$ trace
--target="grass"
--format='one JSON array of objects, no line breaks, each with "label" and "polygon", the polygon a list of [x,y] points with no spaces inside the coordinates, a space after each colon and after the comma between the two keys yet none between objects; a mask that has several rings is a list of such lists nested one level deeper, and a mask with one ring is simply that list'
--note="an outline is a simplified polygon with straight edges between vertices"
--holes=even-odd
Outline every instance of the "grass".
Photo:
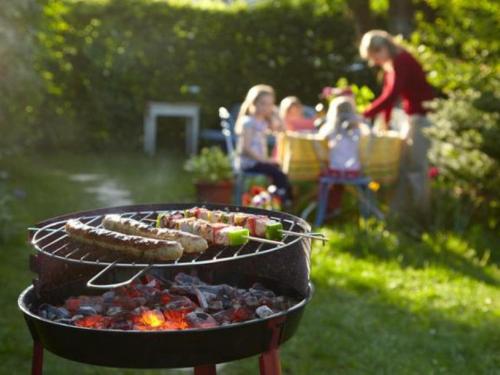
[{"label": "grass", "polygon": [[[312,255],[312,277],[316,287],[315,296],[308,306],[297,335],[281,349],[284,374],[500,374],[500,305],[499,238],[477,226],[461,236],[446,232],[427,233],[417,240],[387,229],[382,222],[340,223],[335,229],[322,228],[331,240],[326,247],[315,245]],[[68,155],[36,156],[12,160],[2,167],[9,172],[8,189],[16,191],[17,197],[11,203],[13,229],[0,251],[0,302],[0,374],[29,373],[31,357],[31,339],[16,304],[17,295],[34,277],[28,270],[27,257],[31,250],[25,242],[25,228],[38,220],[66,212],[121,203],[188,201],[192,199],[193,189],[188,177],[181,170],[178,155],[164,155],[150,160],[142,156],[110,155],[82,156]],[[45,370],[47,374],[171,374],[168,370],[146,371],[110,369],[74,363],[46,353]],[[225,365],[221,374],[257,374],[257,358],[250,358]]]}]

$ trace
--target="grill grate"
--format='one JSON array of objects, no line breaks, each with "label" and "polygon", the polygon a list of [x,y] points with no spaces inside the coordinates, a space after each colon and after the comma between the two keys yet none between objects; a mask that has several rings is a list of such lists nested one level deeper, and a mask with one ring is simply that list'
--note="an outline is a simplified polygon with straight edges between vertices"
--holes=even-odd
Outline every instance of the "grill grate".
[{"label": "grill grate", "polygon": [[[81,264],[120,267],[133,267],[140,268],[151,267],[152,263],[141,263],[131,259],[124,258],[122,254],[111,251],[91,249],[88,245],[78,244],[71,240],[64,230],[66,220],[51,223],[41,228],[37,228],[32,240],[32,244],[36,250],[44,254],[64,261]],[[185,254],[180,258],[174,261],[162,262],[155,262],[153,267],[175,267],[195,265],[202,265],[249,257],[274,251],[301,240],[302,238],[285,234],[282,239],[283,245],[276,246],[271,244],[250,241],[239,247],[212,245],[203,253],[197,254]],[[133,219],[150,224],[155,221],[159,213],[170,212],[162,210],[160,211],[150,211],[128,212],[123,213],[119,216]],[[299,233],[306,233],[308,229],[292,220],[271,216],[272,219],[282,222],[284,230]],[[91,216],[83,216],[78,219],[84,223],[100,228],[104,215],[95,215]]]}]

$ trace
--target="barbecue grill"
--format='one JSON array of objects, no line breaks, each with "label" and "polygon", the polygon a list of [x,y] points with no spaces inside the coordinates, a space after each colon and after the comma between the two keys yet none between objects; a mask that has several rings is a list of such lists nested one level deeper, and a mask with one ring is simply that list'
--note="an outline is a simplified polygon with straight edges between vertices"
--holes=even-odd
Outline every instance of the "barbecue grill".
[{"label": "barbecue grill", "polygon": [[[65,221],[75,217],[87,224],[100,227],[103,216],[110,213],[152,224],[161,212],[182,210],[196,206],[195,204],[154,204],[116,207],[75,213],[46,220],[37,224],[30,234],[31,243],[37,252],[31,259],[31,268],[39,275],[36,281],[21,294],[18,301],[34,341],[32,374],[42,374],[43,347],[62,357],[80,362],[104,366],[138,368],[169,368],[193,366],[196,374],[215,374],[215,364],[260,354],[260,374],[280,374],[278,347],[293,335],[297,328],[305,306],[311,297],[312,289],[309,279],[311,239],[310,226],[303,220],[290,214],[238,206],[204,205],[208,209],[250,213],[267,216],[282,222],[285,232],[281,243],[259,242],[250,241],[240,247],[212,246],[203,254],[186,254],[176,261],[148,263],[127,258],[112,252],[99,252],[70,241],[64,230]],[[59,304],[72,295],[94,294],[101,288],[114,288],[128,284],[146,273],[151,273],[165,279],[171,278],[180,272],[195,274],[210,282],[225,283],[243,288],[250,286],[254,282],[261,282],[275,292],[295,298],[298,302],[288,310],[263,318],[212,328],[171,331],[127,331],[76,327],[45,319],[36,313],[38,306],[43,303]]]}]

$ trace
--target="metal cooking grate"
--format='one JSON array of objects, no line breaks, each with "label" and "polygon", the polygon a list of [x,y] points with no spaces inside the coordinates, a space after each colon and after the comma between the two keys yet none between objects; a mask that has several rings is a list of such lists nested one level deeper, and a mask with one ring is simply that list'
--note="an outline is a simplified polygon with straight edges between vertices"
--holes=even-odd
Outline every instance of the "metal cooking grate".
[{"label": "metal cooking grate", "polygon": [[[91,246],[77,243],[71,240],[64,230],[66,220],[49,224],[36,230],[31,243],[39,252],[64,261],[82,264],[121,267],[135,267],[140,268],[151,267],[152,263],[139,263],[131,258],[126,258],[120,253],[108,250],[92,248]],[[215,245],[210,246],[203,254],[185,254],[176,261],[155,262],[153,267],[171,267],[208,264],[218,262],[229,261],[239,258],[243,258],[274,251],[303,239],[285,234],[282,240],[284,244],[278,246],[271,244],[250,241],[243,245],[238,247]],[[159,211],[124,212],[120,216],[133,219],[150,224],[156,221],[158,214],[169,211],[163,210]],[[294,221],[271,216],[272,219],[282,222],[284,230],[293,231],[299,233],[304,233],[308,230]],[[78,219],[84,223],[98,227],[102,227],[101,223],[104,215],[96,215],[92,216],[83,216]]]}]

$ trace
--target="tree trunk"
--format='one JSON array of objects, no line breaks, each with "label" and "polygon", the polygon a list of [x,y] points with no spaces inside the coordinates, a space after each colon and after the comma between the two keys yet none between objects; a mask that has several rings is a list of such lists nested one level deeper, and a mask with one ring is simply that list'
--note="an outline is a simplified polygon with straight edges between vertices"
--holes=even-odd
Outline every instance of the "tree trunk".
[{"label": "tree trunk", "polygon": [[371,29],[375,28],[375,22],[370,6],[370,0],[348,0],[347,5],[353,16],[358,37],[360,37],[367,31]]},{"label": "tree trunk", "polygon": [[414,29],[414,9],[413,5],[412,0],[389,0],[389,8],[388,12],[389,24],[389,31],[393,34],[401,34],[405,37],[409,37]]}]

